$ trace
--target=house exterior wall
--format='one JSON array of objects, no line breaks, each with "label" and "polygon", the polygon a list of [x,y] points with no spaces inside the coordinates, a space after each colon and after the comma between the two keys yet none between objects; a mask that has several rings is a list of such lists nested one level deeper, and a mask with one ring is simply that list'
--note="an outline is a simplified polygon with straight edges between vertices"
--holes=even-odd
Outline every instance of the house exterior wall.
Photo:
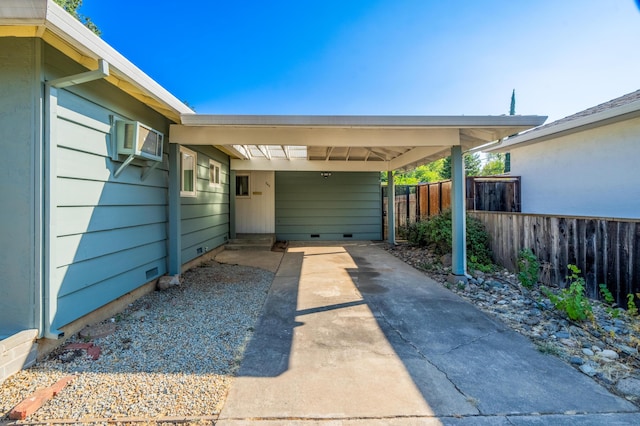
[{"label": "house exterior wall", "polygon": [[[229,156],[210,146],[187,146],[197,153],[197,185],[196,197],[181,197],[181,259],[183,264],[225,243],[229,238]],[[211,186],[209,179],[209,159],[221,163],[221,182],[219,186]]]},{"label": "house exterior wall", "polygon": [[279,240],[381,240],[382,216],[380,182],[379,172],[334,172],[326,179],[317,172],[276,172],[275,178],[276,186],[275,212],[276,218],[276,235]]},{"label": "house exterior wall", "polygon": [[25,38],[0,38],[0,116],[0,139],[3,151],[0,158],[0,240],[3,244],[0,259],[0,270],[2,274],[2,283],[0,287],[0,340],[20,330],[38,327],[35,302],[36,292],[35,281],[38,273],[39,255],[36,251],[33,238],[38,221],[35,216],[36,196],[36,186],[34,168],[38,140],[43,135],[38,131],[40,117],[38,84],[40,65],[38,58],[40,40]]},{"label": "house exterior wall", "polygon": [[[98,81],[58,90],[56,112],[53,117],[51,142],[52,172],[50,178],[52,182],[49,227],[51,237],[49,294],[53,301],[48,314],[53,328],[61,327],[166,273],[167,239],[167,191],[168,179],[166,155],[163,163],[142,180],[143,164],[130,164],[117,178],[113,175],[122,162],[112,160],[113,150],[111,132],[111,117],[140,121],[164,133],[168,133],[169,123],[164,117],[103,81]],[[45,47],[45,79],[50,79],[83,71],[52,47]]]},{"label": "house exterior wall", "polygon": [[640,118],[620,122],[521,147],[514,147],[511,151],[511,174],[522,176],[522,213],[574,216],[586,216],[640,219],[640,185],[638,185],[638,158],[640,154]]}]

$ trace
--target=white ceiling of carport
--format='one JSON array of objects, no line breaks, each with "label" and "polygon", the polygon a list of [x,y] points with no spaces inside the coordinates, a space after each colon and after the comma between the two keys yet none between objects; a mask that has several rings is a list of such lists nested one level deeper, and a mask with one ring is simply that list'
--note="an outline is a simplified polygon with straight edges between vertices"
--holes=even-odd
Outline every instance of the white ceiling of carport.
[{"label": "white ceiling of carport", "polygon": [[211,145],[230,155],[232,170],[309,170],[332,171],[379,171],[408,169],[448,156],[452,146],[460,145],[464,151],[481,146],[542,124],[547,117],[540,116],[290,116],[184,114],[181,118],[182,124],[170,126],[170,142],[186,145]]}]

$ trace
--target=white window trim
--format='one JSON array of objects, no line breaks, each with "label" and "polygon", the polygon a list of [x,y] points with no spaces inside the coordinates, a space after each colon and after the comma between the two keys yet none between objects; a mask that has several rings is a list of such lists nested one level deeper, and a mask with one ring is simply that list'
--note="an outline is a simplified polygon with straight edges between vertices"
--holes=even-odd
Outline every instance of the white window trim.
[{"label": "white window trim", "polygon": [[[221,163],[220,163],[211,159],[209,161],[209,187],[220,187],[222,184],[222,172]],[[217,175],[215,171],[217,168]],[[215,177],[217,176],[217,181],[216,181]]]},{"label": "white window trim", "polygon": [[[181,146],[180,149],[180,197],[197,197],[197,169],[198,165],[197,160],[197,154],[196,152],[185,147]],[[183,190],[184,186],[183,177],[184,179],[183,166],[183,154],[186,154],[192,156],[194,160],[194,167],[192,179],[193,191],[187,191]]]},{"label": "white window trim", "polygon": [[[247,176],[247,179],[249,188],[247,188],[247,195],[237,195],[237,193],[235,194],[236,198],[244,198],[246,199],[251,198],[251,184],[252,186],[251,180],[252,182],[251,174],[247,173],[240,173],[236,174],[236,186],[237,184],[237,178],[243,176]],[[237,185],[236,187],[236,192],[237,190]]]}]

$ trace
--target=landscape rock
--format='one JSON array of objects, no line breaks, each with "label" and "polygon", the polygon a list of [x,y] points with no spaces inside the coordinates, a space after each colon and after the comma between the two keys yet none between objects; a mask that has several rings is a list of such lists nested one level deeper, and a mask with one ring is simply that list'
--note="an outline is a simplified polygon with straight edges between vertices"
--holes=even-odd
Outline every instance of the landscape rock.
[{"label": "landscape rock", "polygon": [[619,356],[615,351],[607,349],[606,349],[599,353],[600,356],[605,358],[614,360],[619,358]]},{"label": "landscape rock", "polygon": [[157,285],[156,285],[158,290],[166,290],[171,287],[178,286],[180,285],[180,275],[178,275],[170,276],[166,275],[159,278]]},{"label": "landscape rock", "polygon": [[587,364],[583,364],[579,366],[579,369],[585,374],[589,376],[594,376],[597,372],[594,368]]}]

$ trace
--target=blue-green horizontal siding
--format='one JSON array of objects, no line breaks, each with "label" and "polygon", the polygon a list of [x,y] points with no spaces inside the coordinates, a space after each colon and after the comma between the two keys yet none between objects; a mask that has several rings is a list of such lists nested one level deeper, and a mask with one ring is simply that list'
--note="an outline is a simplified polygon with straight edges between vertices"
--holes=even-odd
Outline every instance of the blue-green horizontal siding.
[{"label": "blue-green horizontal siding", "polygon": [[229,203],[220,204],[212,203],[210,204],[189,204],[181,206],[181,216],[183,221],[191,219],[198,218],[213,216],[220,214],[225,215],[229,214]]},{"label": "blue-green horizontal siding", "polygon": [[127,228],[141,226],[158,223],[165,223],[167,220],[167,214],[166,209],[157,208],[157,206],[131,206],[59,207],[57,211],[58,214],[57,219],[58,235],[62,236],[112,230],[120,228]]},{"label": "blue-green horizontal siding", "polygon": [[118,228],[106,231],[94,232],[58,237],[56,243],[55,248],[57,251],[56,259],[58,267],[102,256],[116,252],[158,241],[162,241],[166,239],[166,225],[162,223],[139,226],[128,228]]},{"label": "blue-green horizontal siding", "polygon": [[[202,255],[211,250],[228,242],[230,221],[229,212],[229,160],[227,155],[216,149],[205,146],[187,146],[197,153],[196,182],[196,197],[181,197],[180,213],[181,217],[181,259],[183,264]],[[220,164],[220,176],[221,184],[211,186],[209,173],[210,159]]]},{"label": "blue-green horizontal siding", "polygon": [[166,188],[153,187],[116,182],[105,182],[59,178],[56,186],[61,189],[58,195],[58,206],[62,207],[81,206],[151,205],[166,206],[167,202],[167,192]]},{"label": "blue-green horizontal siding", "polygon": [[65,90],[58,91],[58,117],[56,121],[53,176],[54,182],[53,198],[55,210],[52,214],[55,239],[52,243],[52,259],[55,270],[50,282],[51,294],[58,298],[53,327],[63,326],[166,273],[167,253],[168,171],[166,158],[142,181],[141,176],[146,169],[142,164],[130,164],[117,178],[113,175],[122,163],[112,160],[113,150],[110,131],[110,115],[139,121],[168,134],[168,123],[166,119],[131,98],[113,94],[113,87],[99,83],[89,83],[75,93]]},{"label": "blue-green horizontal siding", "polygon": [[381,210],[379,173],[365,173],[335,172],[328,178],[322,178],[318,172],[276,172],[276,235],[279,240],[381,240],[382,211]]},{"label": "blue-green horizontal siding", "polygon": [[226,226],[228,223],[228,214],[218,214],[216,215],[212,215],[191,219],[183,220],[182,225],[182,229],[183,235],[194,233],[213,227],[218,226]]},{"label": "blue-green horizontal siding", "polygon": [[[114,264],[118,266],[118,272],[122,273],[132,271],[145,264],[164,259],[166,249],[164,241],[157,241],[151,243],[101,256],[84,261],[75,262],[75,263],[58,268],[57,273],[57,279],[60,284],[65,283],[63,292],[58,296],[64,296],[100,283],[113,277]],[[161,271],[166,270],[162,266]]]},{"label": "blue-green horizontal siding", "polygon": [[96,284],[84,288],[80,291],[73,292],[62,296],[58,296],[58,308],[53,326],[58,327],[71,322],[78,318],[78,314],[82,312],[89,313],[101,307],[107,302],[114,300],[132,290],[132,284],[139,283],[146,280],[147,271],[153,270],[157,270],[159,275],[166,273],[166,261],[163,257],[163,259],[144,264],[140,264],[137,268],[114,275],[107,279]]},{"label": "blue-green horizontal siding", "polygon": [[[368,233],[353,233],[351,237],[345,237],[344,233],[301,234],[297,233],[277,233],[277,239],[285,241],[351,241],[349,240],[358,241],[362,241],[371,240],[375,241],[380,240],[380,232],[372,232]],[[315,235],[319,235],[316,238]]]}]

